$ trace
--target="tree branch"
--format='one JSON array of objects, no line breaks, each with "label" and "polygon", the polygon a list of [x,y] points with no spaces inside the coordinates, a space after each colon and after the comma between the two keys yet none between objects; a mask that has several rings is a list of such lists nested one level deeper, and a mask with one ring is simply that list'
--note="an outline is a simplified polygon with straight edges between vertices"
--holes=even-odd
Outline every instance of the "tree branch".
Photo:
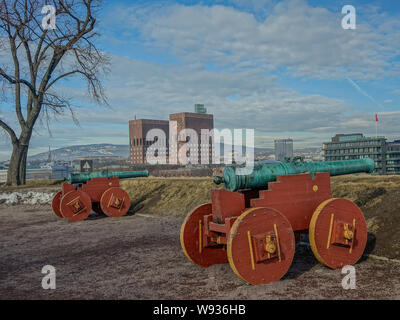
[{"label": "tree branch", "polygon": [[0,118],[0,127],[2,127],[9,135],[11,139],[13,144],[18,143],[18,139],[13,129],[9,126],[3,121]]},{"label": "tree branch", "polygon": [[27,80],[23,79],[17,79],[8,75],[1,67],[0,70],[0,76],[1,76],[7,80],[10,84],[23,84],[27,86],[33,94],[37,94],[36,93],[34,89],[30,83]]}]

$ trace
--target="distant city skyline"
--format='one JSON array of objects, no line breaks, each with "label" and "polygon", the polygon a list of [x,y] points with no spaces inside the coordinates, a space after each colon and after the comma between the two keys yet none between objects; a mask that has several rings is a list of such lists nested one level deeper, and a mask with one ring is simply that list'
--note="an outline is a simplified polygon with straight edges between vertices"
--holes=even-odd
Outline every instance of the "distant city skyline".
[{"label": "distant city skyline", "polygon": [[[30,155],[61,147],[96,143],[129,144],[129,121],[135,118],[168,119],[168,114],[193,111],[193,104],[203,104],[209,113],[214,115],[214,128],[255,129],[255,146],[273,148],[275,139],[293,138],[294,148],[319,147],[336,134],[360,132],[367,136],[375,136],[375,113],[379,114],[378,135],[385,136],[390,141],[400,138],[400,42],[400,2],[371,0],[350,2],[356,9],[357,21],[356,30],[344,30],[341,25],[343,1],[280,0],[150,1],[106,0],[98,18],[99,48],[109,54],[112,62],[111,73],[104,81],[111,108],[94,107],[85,94],[85,84],[74,79],[58,84],[66,95],[73,97],[80,126],[75,126],[71,118],[67,113],[51,123],[52,136],[48,132],[45,124],[36,127],[29,152]],[[18,127],[11,99],[0,103],[0,115]],[[7,135],[0,135],[0,160],[8,160],[12,149]],[[0,64],[7,64],[11,57],[0,53]]]}]

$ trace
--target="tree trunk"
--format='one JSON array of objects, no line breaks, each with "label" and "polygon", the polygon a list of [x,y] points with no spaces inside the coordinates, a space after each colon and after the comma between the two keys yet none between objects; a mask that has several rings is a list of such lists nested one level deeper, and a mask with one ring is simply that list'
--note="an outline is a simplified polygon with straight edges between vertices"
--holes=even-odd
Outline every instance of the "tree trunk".
[{"label": "tree trunk", "polygon": [[13,144],[13,151],[10,160],[9,167],[7,175],[7,185],[22,185],[26,183],[26,166],[28,150],[29,146],[30,134],[21,137],[18,142]]},{"label": "tree trunk", "polygon": [[29,146],[25,145],[23,145],[22,148],[21,160],[19,170],[20,185],[25,185],[26,183],[26,172],[27,158],[28,150]]},{"label": "tree trunk", "polygon": [[7,176],[7,185],[21,185],[20,173],[21,159],[23,155],[23,148],[19,143],[15,143],[14,145],[13,143],[13,151],[10,159],[8,171]]}]

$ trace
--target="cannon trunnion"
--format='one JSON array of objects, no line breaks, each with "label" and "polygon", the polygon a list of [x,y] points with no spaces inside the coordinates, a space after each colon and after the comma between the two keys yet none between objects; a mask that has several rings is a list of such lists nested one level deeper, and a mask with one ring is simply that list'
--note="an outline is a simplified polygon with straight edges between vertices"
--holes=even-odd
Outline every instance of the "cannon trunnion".
[{"label": "cannon trunnion", "polygon": [[[323,264],[334,269],[354,264],[360,259],[365,248],[367,237],[367,227],[362,211],[350,200],[332,198],[330,182],[330,175],[336,175],[363,172],[373,172],[374,162],[369,158],[355,161],[340,161],[320,163],[307,163],[299,159],[289,159],[279,164],[265,164],[256,168],[250,176],[235,176],[235,168],[229,167],[225,169],[224,176],[215,178],[216,183],[225,182],[225,189],[211,190],[211,203],[201,205],[188,214],[181,227],[180,238],[182,248],[188,259],[202,267],[228,262],[235,274],[248,283],[256,285],[277,281],[285,275],[291,266],[295,251],[295,247],[302,234],[308,234],[311,248],[316,258]],[[244,190],[237,186],[245,186]]]},{"label": "cannon trunnion", "polygon": [[111,217],[120,217],[124,215],[128,212],[130,205],[130,198],[126,191],[120,188],[119,180],[129,178],[144,177],[148,177],[148,170],[143,171],[110,172],[104,171],[90,173],[70,174],[68,178],[68,182],[63,183],[62,190],[55,195],[52,201],[52,207],[54,214],[61,218],[65,218],[71,222],[83,221],[93,211],[99,214],[104,214]]}]

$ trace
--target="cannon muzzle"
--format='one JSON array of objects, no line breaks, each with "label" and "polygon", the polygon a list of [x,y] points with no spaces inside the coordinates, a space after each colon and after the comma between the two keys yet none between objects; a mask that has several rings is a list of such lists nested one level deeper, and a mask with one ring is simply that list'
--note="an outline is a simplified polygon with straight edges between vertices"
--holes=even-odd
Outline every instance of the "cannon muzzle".
[{"label": "cannon muzzle", "polygon": [[375,168],[375,164],[373,160],[369,158],[354,160],[333,161],[325,162],[304,162],[301,157],[286,158],[283,162],[279,162],[268,164],[255,165],[253,172],[248,175],[240,175],[236,173],[236,167],[232,166],[225,168],[224,172],[222,177],[214,177],[214,183],[219,184],[224,183],[227,191],[235,191],[245,189],[254,189],[268,186],[268,183],[276,181],[277,176],[286,175],[291,175],[305,173],[313,174],[319,172],[329,172],[331,176],[334,176],[365,172],[368,173],[372,173]]},{"label": "cannon muzzle", "polygon": [[117,177],[121,179],[135,178],[142,177],[148,177],[149,173],[148,174],[148,170],[138,171],[130,171],[114,172],[110,172],[107,170],[103,170],[103,171],[87,173],[73,173],[69,174],[68,179],[69,184],[74,184],[85,183],[90,180],[94,178],[108,178]]}]

